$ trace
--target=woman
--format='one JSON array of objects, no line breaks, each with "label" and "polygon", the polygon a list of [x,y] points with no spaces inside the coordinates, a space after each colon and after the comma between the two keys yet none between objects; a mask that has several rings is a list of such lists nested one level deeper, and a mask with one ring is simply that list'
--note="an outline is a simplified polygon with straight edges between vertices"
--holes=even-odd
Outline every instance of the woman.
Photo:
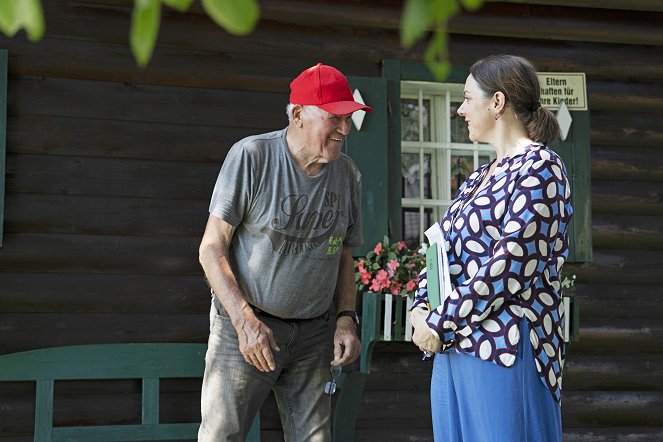
[{"label": "woman", "polygon": [[559,135],[559,127],[553,114],[539,105],[539,85],[534,66],[524,58],[508,55],[497,55],[480,60],[471,67],[464,89],[464,101],[457,113],[467,121],[471,141],[489,143],[496,151],[496,160],[476,170],[458,190],[456,197],[440,222],[445,238],[453,291],[441,306],[429,313],[427,306],[426,274],[420,276],[420,287],[411,314],[415,329],[413,340],[422,350],[436,353],[430,387],[435,441],[562,441],[560,405],[561,373],[564,359],[563,334],[564,313],[561,298],[561,268],[568,254],[567,228],[572,212],[569,185],[562,160],[546,145]]}]

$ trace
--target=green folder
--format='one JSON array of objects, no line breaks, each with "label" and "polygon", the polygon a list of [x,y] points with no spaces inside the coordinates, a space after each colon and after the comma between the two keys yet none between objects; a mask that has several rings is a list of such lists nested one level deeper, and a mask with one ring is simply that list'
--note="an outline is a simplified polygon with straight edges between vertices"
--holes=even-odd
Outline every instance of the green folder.
[{"label": "green folder", "polygon": [[427,289],[429,305],[431,310],[437,308],[441,303],[441,290],[439,278],[439,269],[442,264],[439,260],[438,246],[441,246],[437,243],[433,243],[427,248],[426,253],[427,283]]}]

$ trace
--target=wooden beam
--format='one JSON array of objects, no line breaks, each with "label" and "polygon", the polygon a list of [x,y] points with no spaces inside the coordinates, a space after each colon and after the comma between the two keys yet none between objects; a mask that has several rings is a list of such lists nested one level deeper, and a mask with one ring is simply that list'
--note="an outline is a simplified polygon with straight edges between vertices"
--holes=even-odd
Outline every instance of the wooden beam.
[{"label": "wooden beam", "polygon": [[452,18],[448,25],[448,33],[503,37],[526,38],[542,40],[581,41],[587,42],[663,46],[663,34],[660,30],[663,16],[654,12],[648,14],[602,10],[559,8],[539,6],[500,5],[494,3],[486,6],[475,13],[463,13]]},{"label": "wooden beam", "polygon": [[531,5],[539,5],[562,6],[586,8],[595,8],[623,10],[663,12],[663,3],[659,0],[603,0],[599,1],[595,0],[484,0],[489,3],[513,3]]}]

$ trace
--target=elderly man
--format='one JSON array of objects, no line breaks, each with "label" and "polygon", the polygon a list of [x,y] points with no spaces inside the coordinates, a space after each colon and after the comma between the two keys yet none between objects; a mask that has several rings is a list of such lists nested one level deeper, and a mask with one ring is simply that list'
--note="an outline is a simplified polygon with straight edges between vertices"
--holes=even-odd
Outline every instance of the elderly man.
[{"label": "elderly man", "polygon": [[354,162],[340,151],[350,128],[352,113],[358,110],[372,111],[369,107],[354,101],[348,82],[338,70],[330,66],[318,64],[301,73],[291,84],[290,103],[287,108],[289,123],[285,129],[244,139],[235,144],[226,157],[215,186],[209,210],[210,214],[200,247],[200,261],[212,290],[211,325],[201,399],[202,420],[198,441],[244,441],[254,417],[271,390],[276,394],[286,441],[330,441],[331,400],[325,392],[331,365],[344,365],[356,359],[361,351],[356,329],[354,270],[351,248],[362,243],[360,215],[361,199],[361,176]]}]

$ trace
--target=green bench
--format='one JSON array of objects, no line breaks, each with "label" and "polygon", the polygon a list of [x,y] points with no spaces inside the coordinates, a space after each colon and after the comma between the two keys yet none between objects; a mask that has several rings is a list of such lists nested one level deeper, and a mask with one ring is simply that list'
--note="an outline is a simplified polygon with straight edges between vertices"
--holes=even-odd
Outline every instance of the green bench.
[{"label": "green bench", "polygon": [[[42,349],[9,354],[0,356],[0,381],[36,381],[36,389],[34,442],[147,441],[185,439],[196,439],[199,423],[160,423],[159,412],[160,378],[194,378],[203,376],[206,344],[163,343],[159,344],[109,344],[72,346]],[[113,379],[142,379],[142,423],[135,425],[121,425],[53,427],[53,405],[55,380],[109,380]],[[258,415],[254,422],[247,440],[253,442],[260,440]]]},{"label": "green bench", "polygon": [[[0,382],[11,381],[35,381],[36,387],[34,442],[148,441],[184,439],[196,439],[199,423],[160,423],[159,413],[160,378],[194,378],[203,376],[206,344],[168,343],[150,343],[146,344],[114,344],[84,345],[50,348],[0,355]],[[124,424],[97,426],[53,427],[54,386],[56,381],[75,380],[114,380],[119,379],[142,379],[142,423],[135,425]],[[343,372],[337,381],[337,390],[332,423],[333,441],[338,442],[348,442],[353,440],[357,406],[363,389],[363,376],[357,372]],[[257,415],[247,438],[249,442],[260,442],[260,419]]]}]

